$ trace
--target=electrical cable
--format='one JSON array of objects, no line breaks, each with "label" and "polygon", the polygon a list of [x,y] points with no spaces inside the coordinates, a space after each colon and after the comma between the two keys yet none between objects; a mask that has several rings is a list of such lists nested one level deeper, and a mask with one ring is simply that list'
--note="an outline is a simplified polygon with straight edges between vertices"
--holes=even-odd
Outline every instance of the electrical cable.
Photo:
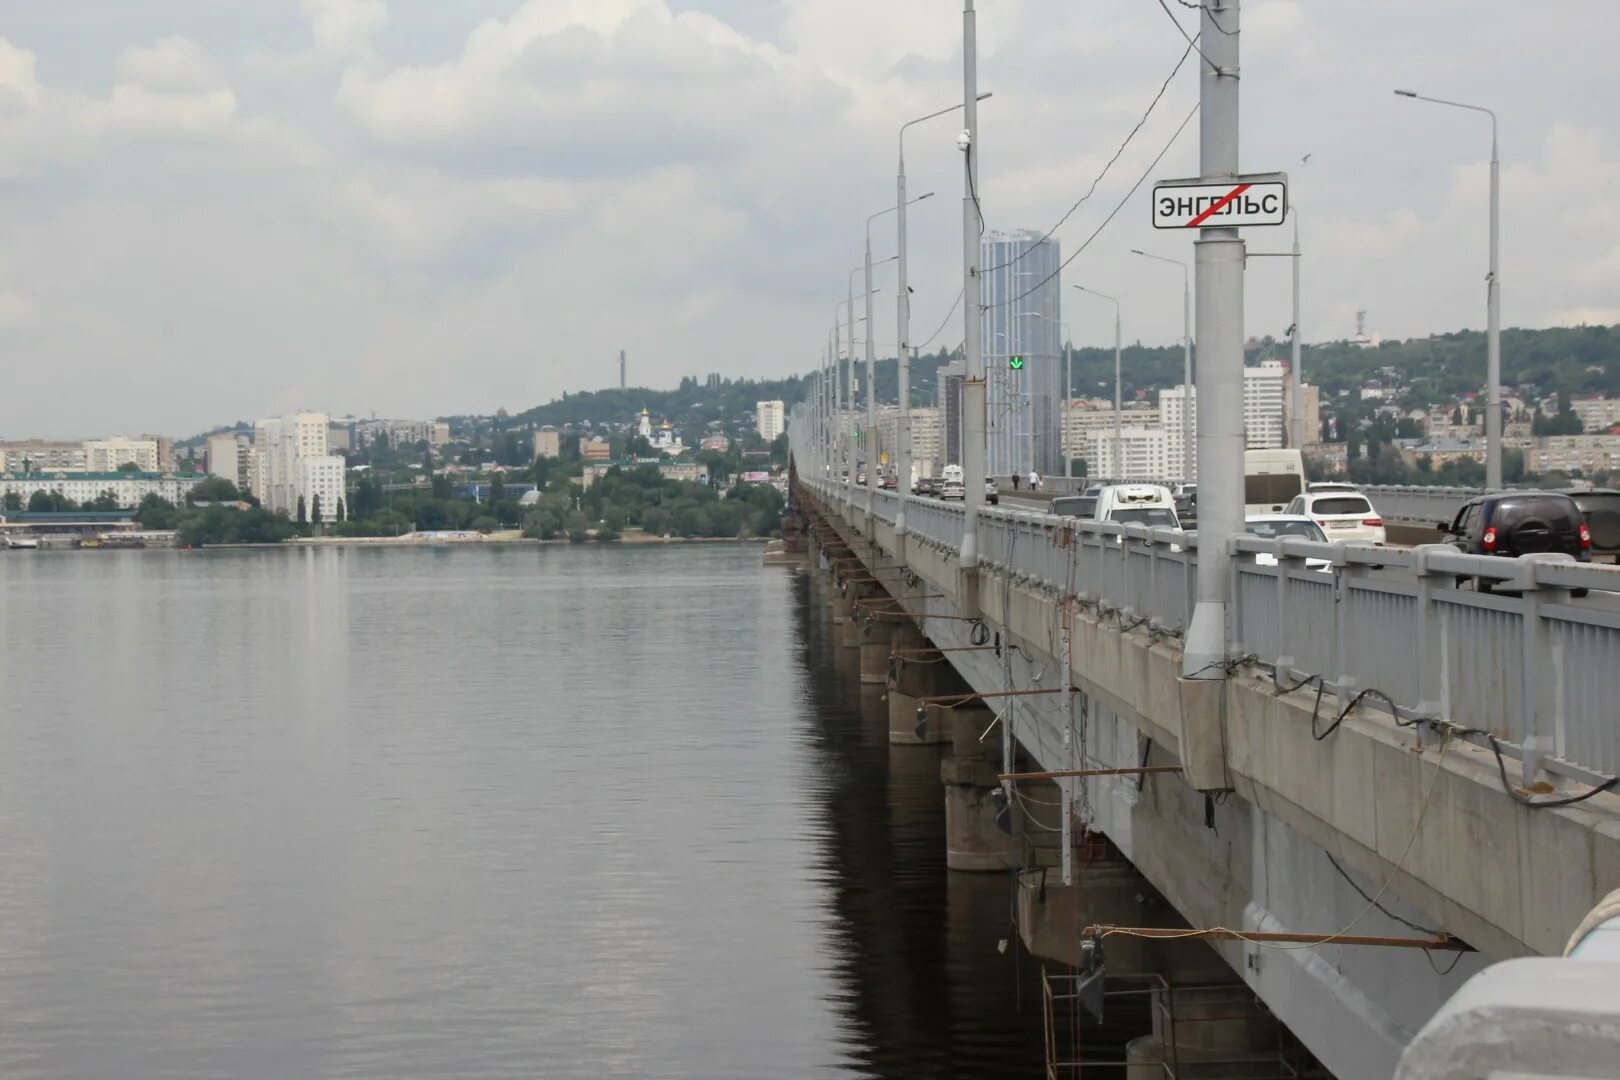
[{"label": "electrical cable", "polygon": [[1088,248],[1091,244],[1112,221],[1155,169],[1177,140],[1200,107],[1196,103],[1157,155],[1106,218],[1076,250],[1063,260],[1055,270],[1033,286],[1011,299],[994,304],[981,306],[981,310],[1007,306],[1015,303],[1033,294],[1054,278]]},{"label": "electrical cable", "polygon": [[1620,786],[1620,776],[1610,777],[1578,794],[1551,799],[1536,799],[1522,793],[1511,784],[1507,776],[1505,760],[1498,737],[1493,733],[1480,729],[1454,724],[1437,717],[1404,718],[1399,715],[1397,706],[1391,695],[1377,688],[1369,687],[1357,692],[1339,711],[1325,729],[1317,730],[1321,704],[1327,689],[1324,677],[1319,674],[1309,674],[1291,686],[1284,686],[1279,679],[1275,666],[1261,663],[1256,660],[1255,665],[1268,670],[1279,696],[1315,684],[1316,690],[1311,717],[1311,732],[1315,741],[1323,741],[1337,730],[1348,716],[1364,699],[1375,698],[1387,706],[1393,723],[1398,727],[1411,728],[1426,724],[1442,731],[1446,737],[1480,737],[1485,739],[1494,756],[1501,785],[1505,794],[1525,807],[1533,809],[1554,808],[1575,805]]},{"label": "electrical cable", "polygon": [[1390,919],[1403,925],[1412,930],[1434,937],[1440,936],[1442,931],[1421,925],[1397,915],[1375,901],[1362,889],[1329,852],[1324,851],[1325,856],[1336,871],[1363,899],[1373,903],[1380,912]]},{"label": "electrical cable", "polygon": [[[1281,943],[1256,940],[1241,931],[1225,927],[1210,928],[1257,946],[1282,951],[1293,951],[1321,947],[1345,935],[1376,907],[1378,902],[1394,883],[1420,834],[1428,805],[1437,787],[1445,753],[1451,739],[1449,730],[1442,737],[1432,776],[1417,811],[1414,828],[1388,879],[1370,899],[1368,905],[1352,920],[1339,930],[1316,941],[1299,943]],[[1103,932],[1104,938],[1113,934],[1167,940],[1202,937],[1212,931],[1197,929],[1174,933],[1136,934],[1127,928],[1111,928]]]},{"label": "electrical cable", "polygon": [[[1205,8],[1204,4],[1190,0],[1176,0],[1176,2],[1185,8],[1202,12]],[[1219,25],[1213,18],[1212,23],[1217,31],[1226,36],[1238,36],[1239,31],[1229,31]]]},{"label": "electrical cable", "polygon": [[1089,188],[1062,216],[1057,223],[1038,239],[1028,244],[1013,258],[998,265],[982,269],[980,273],[985,274],[1015,265],[1042,243],[1055,234],[1081,205],[1088,201],[1151,116],[1171,82],[1181,69],[1194,47],[1191,40],[1170,73],[1163,81],[1142,115],[1092,182]]},{"label": "electrical cable", "polygon": [[[1197,47],[1195,43],[1197,37],[1202,35],[1189,35],[1167,6],[1164,0],[1158,0],[1159,5],[1181,34],[1193,47]],[[1210,69],[1218,75],[1224,74],[1221,68],[1208,58],[1200,47],[1198,51],[1202,59],[1209,65]]]},{"label": "electrical cable", "polygon": [[959,290],[955,300],[939,326],[926,340],[919,345],[911,346],[919,352],[919,353],[936,339],[944,330],[955,313],[964,296],[964,290]]}]

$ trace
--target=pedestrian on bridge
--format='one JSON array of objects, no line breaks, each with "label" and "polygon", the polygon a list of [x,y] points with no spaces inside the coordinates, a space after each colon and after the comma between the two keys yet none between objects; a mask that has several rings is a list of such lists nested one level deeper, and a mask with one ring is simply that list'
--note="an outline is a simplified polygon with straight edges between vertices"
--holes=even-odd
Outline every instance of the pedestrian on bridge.
[{"label": "pedestrian on bridge", "polygon": [[1029,490],[1033,492],[1041,489],[1041,478],[1036,470],[1032,469],[1029,475]]}]

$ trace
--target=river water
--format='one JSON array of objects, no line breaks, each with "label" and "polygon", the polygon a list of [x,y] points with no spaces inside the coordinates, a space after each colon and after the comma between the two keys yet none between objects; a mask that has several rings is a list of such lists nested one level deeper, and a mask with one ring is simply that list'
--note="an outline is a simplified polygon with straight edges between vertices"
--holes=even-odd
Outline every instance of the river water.
[{"label": "river water", "polygon": [[756,546],[0,553],[0,1075],[9,1078],[580,1078],[1037,1077],[1042,1059],[1038,972],[1010,935],[1007,878],[946,873],[937,752],[889,745],[877,693],[860,689],[852,651],[839,649],[803,575],[760,565]]}]

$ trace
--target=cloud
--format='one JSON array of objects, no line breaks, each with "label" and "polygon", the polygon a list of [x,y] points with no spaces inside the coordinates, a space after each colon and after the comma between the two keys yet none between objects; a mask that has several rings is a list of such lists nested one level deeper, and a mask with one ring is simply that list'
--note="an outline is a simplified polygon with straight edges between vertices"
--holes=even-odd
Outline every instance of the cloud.
[{"label": "cloud", "polygon": [[[960,6],[929,0],[780,0],[767,18],[748,0],[309,0],[292,4],[11,0],[0,67],[0,250],[29,254],[0,277],[11,369],[0,422],[69,435],[123,429],[189,431],[294,405],[420,415],[515,408],[611,380],[611,358],[627,347],[639,377],[657,386],[691,373],[772,374],[811,366],[864,244],[863,221],[891,203],[898,125],[956,101],[961,90]],[[1258,0],[1244,8],[1243,167],[1290,170],[1303,218],[1305,323],[1311,341],[1349,333],[1358,308],[1382,337],[1482,324],[1486,130],[1480,117],[1396,101],[1388,90],[1419,70],[1431,92],[1502,108],[1504,321],[1523,326],[1609,314],[1620,291],[1620,124],[1606,107],[1615,87],[1597,0],[1574,0],[1521,21],[1469,20],[1454,0],[1405,5],[1397,18],[1362,6]],[[1089,187],[1187,46],[1155,3],[1000,0],[979,10],[982,146],[981,196],[990,227],[1047,229]],[[917,336],[939,328],[960,287],[960,120],[947,114],[907,132],[910,191],[938,193],[909,216]],[[1140,193],[1064,274],[1121,296],[1132,337],[1169,343],[1181,332],[1174,275],[1127,253],[1132,246],[1190,259],[1188,238],[1152,233]],[[1124,196],[1198,97],[1195,56],[1090,200],[1057,233],[1068,255]],[[1287,260],[1254,259],[1245,282],[1251,330],[1288,324]],[[1110,338],[1106,315],[1081,304],[1061,314],[1081,343]],[[1196,172],[1196,123],[1152,175]],[[1512,56],[1515,95],[1500,101],[1481,55]],[[894,252],[893,216],[873,222],[874,255]],[[877,301],[877,340],[892,340],[892,290]],[[1286,230],[1247,236],[1256,252],[1287,245]],[[932,344],[952,346],[963,332],[958,311]]]},{"label": "cloud", "polygon": [[0,117],[4,117],[8,112],[18,112],[37,103],[42,87],[37,79],[35,55],[0,38]]},{"label": "cloud", "polygon": [[316,52],[323,58],[340,61],[368,59],[372,57],[371,38],[389,23],[389,12],[386,0],[303,0],[303,11],[310,20]]},{"label": "cloud", "polygon": [[1553,317],[1553,321],[1556,325],[1567,326],[1605,326],[1620,325],[1620,307],[1608,306],[1606,307],[1586,307],[1567,309],[1556,312]]},{"label": "cloud", "polygon": [[116,61],[116,70],[121,83],[161,94],[205,94],[223,87],[225,81],[220,66],[194,41],[186,37],[170,36],[156,41],[153,45],[128,49]]},{"label": "cloud", "polygon": [[0,334],[13,334],[31,329],[37,324],[39,311],[37,302],[33,298],[17,292],[0,290]]}]

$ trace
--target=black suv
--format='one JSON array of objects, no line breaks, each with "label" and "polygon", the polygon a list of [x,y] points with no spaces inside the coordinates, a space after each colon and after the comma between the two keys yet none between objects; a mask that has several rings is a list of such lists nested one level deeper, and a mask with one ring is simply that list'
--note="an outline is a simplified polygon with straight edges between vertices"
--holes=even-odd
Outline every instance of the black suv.
[{"label": "black suv", "polygon": [[1593,558],[1607,557],[1620,563],[1620,491],[1610,488],[1597,488],[1583,491],[1565,489],[1582,513],[1590,536],[1590,553]]},{"label": "black suv", "polygon": [[[1579,508],[1570,496],[1557,492],[1513,491],[1492,493],[1474,498],[1464,505],[1451,523],[1439,523],[1446,534],[1444,542],[1466,553],[1512,557],[1526,554],[1547,552],[1567,554],[1582,562],[1590,561],[1591,534]],[[1489,591],[1493,583],[1480,578],[1475,584],[1478,591]]]}]

